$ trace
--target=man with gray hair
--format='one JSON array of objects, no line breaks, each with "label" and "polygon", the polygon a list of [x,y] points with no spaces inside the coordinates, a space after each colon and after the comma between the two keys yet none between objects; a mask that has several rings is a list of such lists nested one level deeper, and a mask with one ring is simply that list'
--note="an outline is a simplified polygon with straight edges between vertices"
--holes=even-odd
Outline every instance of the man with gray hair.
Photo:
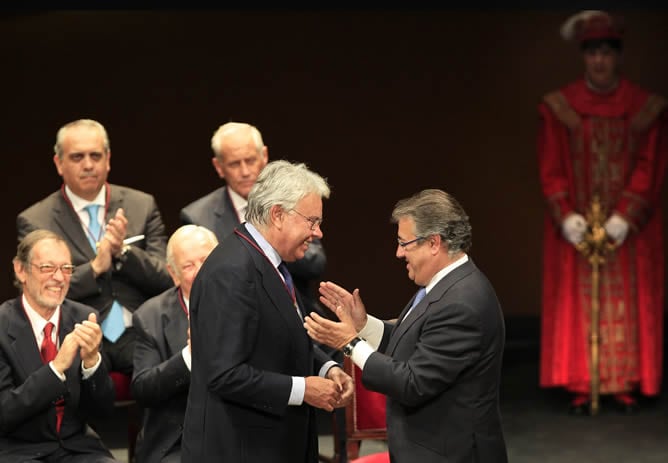
[{"label": "man with gray hair", "polygon": [[148,300],[132,316],[137,338],[134,354],[134,366],[132,384],[132,396],[144,407],[142,431],[137,441],[137,460],[143,463],[181,463],[180,453],[182,428],[190,382],[191,354],[188,313],[192,284],[201,266],[218,242],[213,232],[204,227],[190,224],[182,226],[173,233],[167,244],[167,268],[176,286]]},{"label": "man with gray hair", "polygon": [[91,306],[99,311],[103,333],[103,359],[109,370],[131,374],[134,345],[134,331],[131,326],[132,312],[148,298],[170,288],[171,282],[164,263],[166,238],[165,229],[159,209],[153,196],[138,190],[106,182],[110,168],[111,151],[109,138],[105,127],[93,119],[79,119],[63,125],[57,132],[53,160],[58,173],[63,179],[62,187],[17,215],[17,229],[19,241],[34,229],[48,229],[61,235],[66,241],[72,253],[72,259],[78,270],[72,277],[68,298]]},{"label": "man with gray hair", "polygon": [[313,339],[343,351],[362,371],[362,382],[366,388],[387,395],[387,430],[390,459],[397,463],[463,463],[467,462],[494,463],[507,462],[507,455],[500,414],[499,394],[505,335],[503,314],[492,285],[468,255],[472,240],[469,218],[455,198],[441,190],[427,189],[397,203],[392,213],[392,221],[398,225],[396,257],[405,260],[409,277],[420,289],[403,309],[395,323],[385,322],[367,314],[358,289],[351,293],[333,282],[323,282],[320,287],[321,301],[336,313],[341,322],[331,321],[313,313],[306,317],[305,326]]},{"label": "man with gray hair", "polygon": [[32,462],[36,461],[82,463],[111,463],[116,461],[97,435],[87,423],[89,417],[110,415],[113,409],[114,391],[111,379],[100,355],[101,330],[96,309],[65,298],[75,269],[68,246],[62,237],[48,230],[39,229],[27,234],[19,243],[13,263],[16,284],[21,290],[20,296],[0,304],[0,461],[7,463]]},{"label": "man with gray hair", "polygon": [[[268,161],[268,148],[264,143],[261,133],[255,126],[240,122],[227,122],[219,127],[212,136],[211,145],[214,155],[211,161],[216,173],[227,184],[185,206],[180,212],[180,219],[183,224],[195,224],[204,226],[213,231],[221,243],[233,231],[235,227],[246,220],[246,208],[248,195],[258,176]],[[286,264],[294,279],[296,289],[308,311],[319,310],[312,282],[323,275],[327,261],[324,248],[319,238],[314,237],[303,258]]]},{"label": "man with gray hair", "polygon": [[353,394],[353,381],[341,368],[312,343],[302,326],[304,309],[296,295],[291,275],[284,264],[303,257],[314,238],[322,238],[322,198],[329,198],[330,190],[326,180],[303,165],[274,160],[261,172],[248,197],[246,220],[212,252],[202,266],[193,285],[190,313],[192,352],[191,381],[182,442],[182,462],[187,463],[206,461],[313,463],[318,462],[318,452],[315,407],[330,411],[348,404]]}]

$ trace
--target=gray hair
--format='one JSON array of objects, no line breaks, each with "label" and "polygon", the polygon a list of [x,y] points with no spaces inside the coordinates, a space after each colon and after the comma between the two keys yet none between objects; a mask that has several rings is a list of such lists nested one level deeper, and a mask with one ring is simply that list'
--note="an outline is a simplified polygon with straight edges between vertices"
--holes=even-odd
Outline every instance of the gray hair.
[{"label": "gray hair", "polygon": [[255,145],[258,154],[264,146],[263,140],[260,131],[254,126],[246,123],[234,122],[229,122],[220,126],[214,133],[211,140],[211,147],[216,157],[220,158],[223,156],[222,147],[224,138],[234,132],[243,131],[248,131]]},{"label": "gray hair", "polygon": [[[27,272],[31,272],[30,265],[34,247],[40,242],[46,240],[53,240],[64,244],[69,249],[67,242],[58,234],[49,230],[43,229],[37,229],[27,234],[19,243],[17,247],[17,252],[12,262],[19,263]],[[14,286],[22,290],[22,284],[15,275],[14,282]]]},{"label": "gray hair", "polygon": [[291,210],[303,198],[309,194],[315,193],[322,198],[329,198],[330,188],[325,178],[312,171],[303,163],[294,164],[284,160],[269,162],[261,172],[249,194],[246,212],[246,220],[255,226],[266,226],[269,222],[271,207],[278,204],[285,210]]},{"label": "gray hair", "polygon": [[166,249],[166,263],[173,269],[180,273],[178,269],[176,268],[174,260],[174,248],[177,243],[187,236],[192,235],[199,235],[205,241],[215,247],[218,243],[217,237],[212,231],[205,227],[192,224],[188,224],[180,227],[171,235],[168,241]]},{"label": "gray hair", "polygon": [[92,119],[80,119],[67,123],[58,130],[54,147],[54,152],[61,160],[64,154],[62,144],[65,137],[70,129],[77,127],[85,127],[99,131],[103,138],[105,154],[108,154],[110,150],[110,144],[108,135],[106,130],[102,124]]},{"label": "gray hair", "polygon": [[462,252],[467,252],[472,246],[472,231],[469,219],[463,208],[457,200],[446,192],[436,189],[426,189],[410,197],[398,201],[393,209],[391,219],[392,223],[397,223],[402,218],[412,218],[416,227],[414,231],[417,237],[427,237],[431,235],[440,235],[443,242],[447,244],[449,256]]}]

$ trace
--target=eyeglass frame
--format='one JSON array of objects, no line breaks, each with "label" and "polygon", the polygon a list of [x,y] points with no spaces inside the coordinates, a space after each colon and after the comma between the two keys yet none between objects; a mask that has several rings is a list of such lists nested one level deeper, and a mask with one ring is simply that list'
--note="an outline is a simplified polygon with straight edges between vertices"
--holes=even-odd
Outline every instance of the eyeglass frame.
[{"label": "eyeglass frame", "polygon": [[310,227],[311,231],[315,231],[316,227],[320,227],[322,224],[324,219],[320,217],[311,216],[311,217],[305,215],[300,212],[294,208],[290,210],[295,212],[302,217],[308,222],[309,222],[311,226]]},{"label": "eyeglass frame", "polygon": [[[36,267],[39,271],[40,274],[49,275],[54,275],[59,269],[63,275],[71,276],[75,272],[76,266],[72,264],[61,264],[60,266],[53,264],[48,263],[38,264],[40,265],[30,262],[30,265]],[[46,271],[47,268],[52,268],[52,271]]]},{"label": "eyeglass frame", "polygon": [[428,238],[427,236],[419,236],[412,240],[405,242],[404,242],[399,239],[397,239],[397,243],[401,248],[405,250],[407,246],[408,246],[421,240]]}]

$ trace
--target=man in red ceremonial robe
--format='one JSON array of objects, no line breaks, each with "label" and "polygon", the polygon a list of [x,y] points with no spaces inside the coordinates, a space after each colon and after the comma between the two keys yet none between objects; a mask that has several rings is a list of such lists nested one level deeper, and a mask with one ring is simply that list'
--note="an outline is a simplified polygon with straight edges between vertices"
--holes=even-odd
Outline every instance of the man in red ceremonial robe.
[{"label": "man in red ceremonial robe", "polygon": [[578,40],[584,58],[585,72],[583,77],[545,96],[539,107],[540,125],[538,148],[541,185],[547,204],[544,227],[543,283],[540,382],[541,387],[563,387],[572,393],[571,413],[587,413],[591,393],[590,352],[592,269],[586,257],[578,252],[574,245],[582,241],[588,225],[586,215],[594,195],[598,195],[606,215],[604,226],[607,236],[619,245],[600,266],[599,393],[612,396],[625,412],[632,412],[637,406],[635,392],[654,397],[660,390],[663,343],[664,271],[660,193],[667,157],[665,100],[642,89],[620,74],[623,29],[619,20],[602,11],[585,11],[571,17],[562,28],[563,38]]}]

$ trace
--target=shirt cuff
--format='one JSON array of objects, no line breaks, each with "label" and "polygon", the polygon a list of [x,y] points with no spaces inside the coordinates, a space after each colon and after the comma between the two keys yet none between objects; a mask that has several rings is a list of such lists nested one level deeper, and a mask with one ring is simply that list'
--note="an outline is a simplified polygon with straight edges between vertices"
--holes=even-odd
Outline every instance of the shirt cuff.
[{"label": "shirt cuff", "polygon": [[100,353],[98,351],[98,358],[95,364],[90,368],[85,368],[83,362],[83,360],[81,365],[82,373],[82,378],[83,380],[87,379],[94,374],[100,365],[101,364],[101,360],[102,358]]},{"label": "shirt cuff", "polygon": [[372,353],[376,351],[368,342],[364,341],[359,341],[355,346],[352,352],[351,359],[356,366],[363,370],[365,364],[368,359]]},{"label": "shirt cuff", "polygon": [[182,356],[185,363],[189,371],[191,371],[191,360],[192,362],[191,356],[191,352],[189,348],[190,347],[186,345],[182,350]]},{"label": "shirt cuff", "polygon": [[321,368],[319,371],[319,376],[324,378],[329,370],[331,368],[335,366],[340,366],[337,362],[333,361],[327,361]]},{"label": "shirt cuff", "polygon": [[359,331],[358,336],[362,338],[375,350],[377,350],[381,342],[383,333],[385,328],[384,322],[378,318],[368,315],[367,318],[367,322],[360,332]]},{"label": "shirt cuff", "polygon": [[48,364],[51,369],[58,378],[63,382],[67,381],[66,380],[66,376],[57,371],[53,365],[53,361],[50,361]]},{"label": "shirt cuff", "polygon": [[302,405],[304,397],[305,391],[305,377],[296,377],[292,376],[292,387],[288,403],[288,405],[293,406],[297,406]]}]

